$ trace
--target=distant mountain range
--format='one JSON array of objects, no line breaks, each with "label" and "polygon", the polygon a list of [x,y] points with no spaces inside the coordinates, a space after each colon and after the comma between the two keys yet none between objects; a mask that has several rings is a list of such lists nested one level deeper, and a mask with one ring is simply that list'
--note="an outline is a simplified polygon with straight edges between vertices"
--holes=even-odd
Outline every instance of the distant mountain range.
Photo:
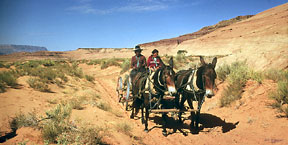
[{"label": "distant mountain range", "polygon": [[22,45],[0,45],[0,55],[4,55],[13,53],[18,52],[31,52],[44,51],[48,51],[47,48],[38,46]]}]

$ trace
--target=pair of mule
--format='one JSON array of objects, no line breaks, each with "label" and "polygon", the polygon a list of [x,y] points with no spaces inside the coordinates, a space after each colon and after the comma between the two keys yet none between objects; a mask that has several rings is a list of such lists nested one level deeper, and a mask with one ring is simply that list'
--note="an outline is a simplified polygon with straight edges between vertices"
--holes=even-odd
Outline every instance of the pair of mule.
[{"label": "pair of mule", "polygon": [[[144,75],[136,80],[133,81],[132,94],[134,99],[132,105],[132,112],[130,117],[133,118],[136,113],[141,109],[142,116],[141,119],[143,124],[145,124],[144,132],[148,132],[148,122],[150,110],[155,108],[160,109],[170,109],[175,108],[183,110],[179,112],[179,121],[182,122],[181,117],[181,112],[185,110],[184,104],[187,100],[190,109],[194,109],[192,101],[198,101],[198,107],[196,113],[193,111],[191,111],[191,122],[190,127],[198,129],[199,119],[201,107],[204,101],[205,97],[211,98],[214,94],[213,87],[214,89],[216,76],[215,68],[217,61],[216,56],[211,63],[206,63],[202,57],[200,57],[201,66],[196,69],[182,70],[176,73],[174,72],[173,67],[173,57],[169,61],[169,65],[165,65],[161,68],[156,71],[151,79],[147,79],[147,76]],[[167,133],[166,127],[167,121],[167,112],[163,112],[162,114],[163,126],[163,130],[162,132],[166,137]],[[147,83],[153,84],[153,88],[155,91],[148,90],[149,92],[147,93],[147,88],[145,88],[146,81],[150,81]],[[172,100],[167,100],[162,97],[168,94],[176,98]],[[144,108],[145,110],[145,116],[144,113]]]}]

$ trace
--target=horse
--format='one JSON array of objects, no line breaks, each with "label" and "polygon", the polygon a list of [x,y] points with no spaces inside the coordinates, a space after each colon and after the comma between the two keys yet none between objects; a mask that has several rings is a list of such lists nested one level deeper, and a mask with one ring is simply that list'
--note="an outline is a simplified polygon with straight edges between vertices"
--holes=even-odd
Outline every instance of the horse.
[{"label": "horse", "polygon": [[[215,80],[217,76],[216,71],[215,73],[215,68],[217,61],[217,57],[213,58],[212,63],[207,64],[203,58],[201,55],[200,58],[201,65],[200,67],[196,69],[182,70],[176,73],[175,79],[177,91],[177,97],[182,96],[180,99],[182,100],[179,102],[180,110],[186,110],[185,109],[184,104],[187,99],[187,101],[190,108],[190,109],[194,109],[193,106],[193,101],[198,101],[198,107],[196,113],[196,115],[194,111],[191,112],[191,121],[190,128],[194,128],[198,129],[199,120],[201,107],[205,100],[205,97],[210,98],[215,95],[214,94]],[[179,114],[179,121],[182,122],[181,118],[182,112],[180,111]]]},{"label": "horse", "polygon": [[[135,80],[134,87],[132,87],[132,93],[135,99],[133,102],[132,107],[137,109],[141,108],[142,112],[142,123],[146,125],[144,131],[148,133],[148,122],[150,110],[155,108],[161,106],[161,108],[165,108],[167,107],[164,98],[163,100],[163,96],[168,94],[170,95],[174,95],[177,93],[174,80],[175,74],[174,70],[173,69],[173,58],[171,57],[169,61],[169,65],[168,66],[164,64],[161,68],[157,69],[154,74],[151,78],[147,75],[143,75],[137,80]],[[163,135],[167,136],[166,125],[166,121],[167,113],[162,113],[162,119],[164,122],[163,129],[162,134],[163,132]],[[134,109],[132,109],[132,112],[130,118],[133,118],[134,113]],[[153,103],[154,97],[157,101]],[[145,120],[144,117],[144,107],[145,109]],[[148,83],[148,89],[146,84],[146,83]]]}]

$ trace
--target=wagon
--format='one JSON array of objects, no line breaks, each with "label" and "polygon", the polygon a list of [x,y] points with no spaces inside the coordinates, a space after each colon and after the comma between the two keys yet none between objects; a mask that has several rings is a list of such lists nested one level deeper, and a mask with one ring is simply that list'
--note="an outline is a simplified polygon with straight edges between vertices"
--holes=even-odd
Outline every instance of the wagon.
[{"label": "wagon", "polygon": [[131,105],[133,100],[132,96],[133,98],[131,91],[132,90],[131,85],[131,80],[130,80],[128,75],[123,76],[125,77],[119,76],[118,78],[116,90],[117,95],[119,103],[122,103],[125,107],[125,109],[126,111],[131,110]]}]

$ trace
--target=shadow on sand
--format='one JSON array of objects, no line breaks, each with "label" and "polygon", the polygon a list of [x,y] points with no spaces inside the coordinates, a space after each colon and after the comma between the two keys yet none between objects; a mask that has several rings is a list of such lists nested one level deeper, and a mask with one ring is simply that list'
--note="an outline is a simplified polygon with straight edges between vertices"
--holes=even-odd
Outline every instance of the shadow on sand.
[{"label": "shadow on sand", "polygon": [[[199,127],[198,129],[192,128],[190,128],[190,120],[189,123],[186,121],[185,123],[185,120],[187,120],[189,119],[184,119],[183,123],[181,123],[177,120],[174,120],[174,118],[170,117],[167,118],[167,123],[166,125],[167,129],[170,129],[174,131],[167,134],[170,135],[176,133],[181,133],[185,136],[186,136],[190,133],[194,134],[198,134],[199,132],[210,132],[211,130],[212,129],[216,127],[222,127],[222,133],[226,133],[236,128],[236,127],[239,123],[239,121],[235,123],[231,123],[227,122],[216,116],[211,114],[203,113],[204,114],[200,114]],[[156,116],[148,118],[155,123],[158,124],[149,129],[149,131],[153,130],[155,128],[162,128],[163,126],[163,121],[161,115],[158,115]],[[178,130],[179,132],[176,131]]]},{"label": "shadow on sand", "polygon": [[12,138],[16,136],[17,136],[16,131],[11,131],[13,132],[8,133],[3,136],[0,137],[0,143],[3,143]]}]

